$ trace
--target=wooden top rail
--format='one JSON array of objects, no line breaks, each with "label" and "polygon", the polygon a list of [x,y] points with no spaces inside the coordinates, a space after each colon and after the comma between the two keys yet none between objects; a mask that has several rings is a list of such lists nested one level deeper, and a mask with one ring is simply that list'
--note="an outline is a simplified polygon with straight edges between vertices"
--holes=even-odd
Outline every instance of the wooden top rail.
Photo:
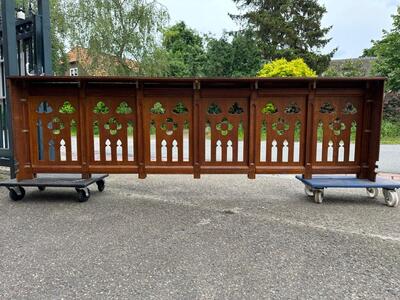
[{"label": "wooden top rail", "polygon": [[18,162],[17,179],[31,179],[38,173],[81,173],[86,177],[93,173],[138,173],[141,179],[152,173],[177,174],[193,174],[198,179],[201,174],[224,173],[247,174],[250,179],[261,173],[302,174],[308,178],[315,174],[356,174],[361,178],[375,179],[376,162],[379,156],[379,143],[385,78],[170,78],[118,77],[12,77],[7,80],[10,85],[16,158]]},{"label": "wooden top rail", "polygon": [[340,82],[345,81],[350,82],[363,81],[361,82],[372,81],[386,81],[386,77],[285,77],[276,77],[272,78],[260,77],[242,77],[238,78],[222,77],[147,77],[141,76],[137,77],[125,76],[55,76],[31,76],[27,77],[21,76],[10,76],[7,78],[12,80],[33,81],[43,81],[56,82],[63,81],[67,82],[86,81],[102,81],[115,82],[119,81],[132,82],[137,81],[162,82],[192,82],[198,80],[198,81],[231,82],[267,81],[275,82],[278,81],[284,82],[303,81],[311,82],[315,81],[320,82],[329,81]]}]

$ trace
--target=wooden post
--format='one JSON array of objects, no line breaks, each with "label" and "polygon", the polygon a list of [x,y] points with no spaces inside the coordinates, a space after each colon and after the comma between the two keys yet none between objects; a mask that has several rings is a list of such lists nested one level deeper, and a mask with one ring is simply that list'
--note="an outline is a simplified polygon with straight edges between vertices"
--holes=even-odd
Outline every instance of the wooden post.
[{"label": "wooden post", "polygon": [[372,96],[371,109],[372,113],[370,117],[372,126],[371,127],[370,139],[369,143],[368,168],[368,172],[367,176],[369,180],[374,181],[376,180],[376,169],[379,167],[375,164],[379,161],[380,145],[381,127],[383,111],[384,86],[384,82],[374,82],[372,88]]},{"label": "wooden post", "polygon": [[78,147],[81,161],[82,173],[82,178],[87,179],[91,177],[89,170],[89,159],[90,155],[89,151],[90,151],[88,143],[89,136],[89,131],[93,124],[89,124],[86,117],[87,113],[86,94],[86,81],[79,81],[78,90],[79,115],[78,134],[79,132]]},{"label": "wooden post", "polygon": [[201,145],[199,141],[200,135],[200,128],[202,128],[202,124],[200,124],[200,91],[201,85],[200,87],[200,82],[196,80],[193,84],[193,131],[192,129],[193,135],[191,139],[193,142],[193,148],[194,170],[194,179],[200,179],[201,175],[200,159]]},{"label": "wooden post", "polygon": [[363,120],[361,126],[361,146],[358,153],[359,159],[361,169],[359,175],[358,173],[358,178],[364,179],[368,179],[370,166],[369,167],[370,155],[370,151],[372,127],[375,127],[372,122],[373,114],[373,107],[374,103],[373,94],[371,88],[371,83],[367,81],[366,86],[366,91],[364,96],[363,111],[363,117],[362,115]]},{"label": "wooden post", "polygon": [[305,132],[306,132],[304,141],[300,141],[300,146],[305,146],[304,157],[304,161],[305,171],[303,175],[305,179],[312,179],[312,163],[314,160],[315,155],[314,150],[316,146],[315,143],[319,143],[318,142],[316,134],[316,131],[314,127],[314,105],[316,93],[316,81],[312,81],[309,86],[309,93],[307,97],[306,108],[307,106],[306,116],[305,120],[306,120]]},{"label": "wooden post", "polygon": [[149,153],[146,153],[146,149],[144,135],[145,130],[144,117],[143,105],[144,97],[144,91],[143,82],[137,81],[136,103],[137,107],[136,112],[137,110],[137,138],[138,144],[137,148],[138,152],[137,154],[139,170],[138,171],[138,175],[139,179],[145,179],[147,176],[145,165],[145,155],[149,155]]},{"label": "wooden post", "polygon": [[248,179],[256,179],[256,167],[255,163],[256,149],[255,144],[256,146],[256,134],[255,136],[257,119],[256,104],[258,89],[258,82],[256,81],[252,84],[249,105],[249,147],[248,156],[249,154],[248,160],[249,166]]}]

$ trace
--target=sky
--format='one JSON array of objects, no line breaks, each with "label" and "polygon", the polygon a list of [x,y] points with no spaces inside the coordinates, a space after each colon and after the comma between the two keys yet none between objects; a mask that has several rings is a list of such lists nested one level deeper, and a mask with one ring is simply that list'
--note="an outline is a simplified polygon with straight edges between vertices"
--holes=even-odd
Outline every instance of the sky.
[{"label": "sky", "polygon": [[[396,9],[400,4],[400,0],[318,0],[321,4],[325,5],[328,11],[323,20],[323,26],[334,26],[328,36],[333,39],[322,52],[327,52],[332,49],[338,47],[335,58],[350,58],[359,57],[364,49],[371,47],[371,40],[376,40],[381,38],[383,29],[390,30],[392,27],[392,20],[391,15],[396,14]],[[228,31],[238,29],[237,24],[230,19],[227,13],[237,13],[236,7],[232,0],[157,0],[162,4],[167,7],[171,18],[171,24],[182,20],[191,27],[202,33],[210,33],[220,37],[224,30]]]}]

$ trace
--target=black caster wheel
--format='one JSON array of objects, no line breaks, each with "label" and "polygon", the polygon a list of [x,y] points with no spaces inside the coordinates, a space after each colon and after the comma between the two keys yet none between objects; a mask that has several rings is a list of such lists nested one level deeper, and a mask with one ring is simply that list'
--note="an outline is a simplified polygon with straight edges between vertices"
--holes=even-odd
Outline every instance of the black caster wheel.
[{"label": "black caster wheel", "polygon": [[87,189],[79,189],[78,192],[78,201],[82,203],[83,202],[87,202],[89,200],[90,196],[90,190],[86,188]]},{"label": "black caster wheel", "polygon": [[96,182],[98,189],[99,192],[103,192],[105,188],[105,182],[104,180],[100,180]]},{"label": "black caster wheel", "polygon": [[10,198],[14,201],[19,201],[23,199],[25,195],[25,189],[22,187],[15,187],[17,188],[12,188],[9,190],[9,194]]},{"label": "black caster wheel", "polygon": [[44,186],[38,186],[38,190],[42,192],[46,190],[46,187]]}]

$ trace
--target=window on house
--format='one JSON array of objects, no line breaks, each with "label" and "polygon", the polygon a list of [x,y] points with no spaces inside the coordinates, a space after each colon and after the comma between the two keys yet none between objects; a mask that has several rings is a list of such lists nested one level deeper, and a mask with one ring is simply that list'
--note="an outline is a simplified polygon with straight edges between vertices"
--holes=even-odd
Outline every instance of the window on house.
[{"label": "window on house", "polygon": [[78,72],[78,68],[70,68],[70,76],[78,76],[79,75]]}]

